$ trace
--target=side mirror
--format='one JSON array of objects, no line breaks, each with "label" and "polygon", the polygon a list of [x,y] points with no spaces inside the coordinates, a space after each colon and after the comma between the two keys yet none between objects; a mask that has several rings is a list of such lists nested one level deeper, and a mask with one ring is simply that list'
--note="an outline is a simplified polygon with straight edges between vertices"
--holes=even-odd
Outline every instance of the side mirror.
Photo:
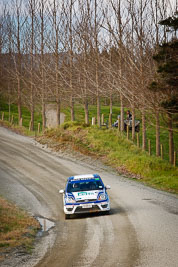
[{"label": "side mirror", "polygon": [[105,188],[107,189],[111,189],[110,185],[106,185]]},{"label": "side mirror", "polygon": [[59,193],[62,194],[64,193],[64,190],[59,190]]}]

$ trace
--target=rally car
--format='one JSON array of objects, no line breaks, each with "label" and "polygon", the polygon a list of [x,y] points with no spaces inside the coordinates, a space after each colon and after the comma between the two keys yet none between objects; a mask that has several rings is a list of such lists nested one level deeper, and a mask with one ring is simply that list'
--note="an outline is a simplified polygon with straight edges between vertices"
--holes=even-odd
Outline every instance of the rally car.
[{"label": "rally car", "polygon": [[111,189],[109,185],[105,186],[104,185],[102,180],[98,174],[86,174],[84,175],[80,175],[72,176],[68,178],[65,190],[59,190],[59,193],[63,194],[63,200],[65,217],[66,219],[70,217],[70,215],[75,214],[82,213],[99,212],[103,212],[108,213],[110,209],[110,204],[109,197],[107,193],[107,189]]}]

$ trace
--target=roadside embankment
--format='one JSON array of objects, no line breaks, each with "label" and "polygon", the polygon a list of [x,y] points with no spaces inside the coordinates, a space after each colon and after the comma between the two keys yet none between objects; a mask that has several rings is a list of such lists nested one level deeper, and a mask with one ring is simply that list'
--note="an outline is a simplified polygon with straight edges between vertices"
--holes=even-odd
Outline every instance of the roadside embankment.
[{"label": "roadside embankment", "polygon": [[54,150],[64,150],[69,149],[78,151],[86,155],[98,158],[108,165],[113,167],[121,174],[133,179],[135,179],[152,187],[162,190],[174,193],[178,193],[178,168],[173,166],[160,158],[155,156],[151,156],[146,152],[142,151],[141,149],[134,145],[132,141],[128,140],[121,134],[114,130],[104,129],[100,129],[96,127],[89,127],[76,122],[72,123],[65,123],[60,127],[56,129],[46,130],[42,136],[36,138],[41,143],[46,144]]},{"label": "roadside embankment", "polygon": [[40,229],[40,225],[38,221],[34,218],[30,216],[24,211],[20,209],[15,205],[0,197],[0,261],[3,260],[10,251],[15,248],[20,247],[26,252],[30,252],[30,251],[33,246],[34,239],[38,230]]},{"label": "roadside embankment", "polygon": [[[36,140],[41,143],[46,145],[56,151],[67,151],[70,153],[73,151],[78,151],[83,154],[102,160],[105,164],[115,168],[119,173],[129,178],[131,178],[157,189],[178,194],[178,168],[172,165],[167,161],[153,155],[149,156],[148,152],[142,151],[142,149],[137,147],[131,140],[127,140],[123,134],[118,133],[116,129],[100,129],[95,126],[88,127],[87,125],[76,122],[67,122],[56,129],[47,130],[36,137]],[[17,133],[28,135],[26,132],[24,127],[13,127],[9,124],[1,123],[2,126],[10,128]]]}]

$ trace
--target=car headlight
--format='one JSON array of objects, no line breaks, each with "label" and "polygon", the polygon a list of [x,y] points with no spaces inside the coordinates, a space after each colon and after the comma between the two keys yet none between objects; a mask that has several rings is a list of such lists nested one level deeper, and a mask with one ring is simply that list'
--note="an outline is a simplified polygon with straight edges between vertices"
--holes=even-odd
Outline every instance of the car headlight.
[{"label": "car headlight", "polygon": [[72,196],[68,196],[66,200],[66,202],[70,203],[74,203],[75,201],[75,200]]},{"label": "car headlight", "polygon": [[101,195],[100,193],[98,200],[105,200],[106,198],[106,194],[102,193]]}]

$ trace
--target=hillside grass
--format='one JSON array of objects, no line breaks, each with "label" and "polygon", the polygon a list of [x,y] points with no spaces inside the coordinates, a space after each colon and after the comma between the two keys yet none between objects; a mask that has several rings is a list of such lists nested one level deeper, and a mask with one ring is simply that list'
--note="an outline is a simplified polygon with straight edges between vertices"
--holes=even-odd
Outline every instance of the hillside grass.
[{"label": "hillside grass", "polygon": [[[0,121],[2,117],[2,112],[4,112],[5,125],[9,127],[13,127],[17,132],[19,127],[18,124],[18,110],[17,105],[11,103],[11,113],[10,118],[14,115],[14,121],[12,126],[9,120],[9,107],[7,103],[2,99],[0,99]],[[21,132],[26,135],[33,136],[37,134],[38,123],[42,124],[42,119],[39,107],[39,112],[35,112],[35,117],[34,115],[35,123],[34,122],[35,131],[33,132],[28,131],[30,119],[30,111],[26,107],[22,107],[23,126]],[[147,113],[147,130],[146,132],[147,140],[149,139],[151,142],[151,151],[152,155],[156,155],[156,137],[155,122],[155,118],[151,115]],[[165,160],[169,161],[169,142],[168,131],[166,127],[164,119],[160,116],[161,125],[160,132],[160,142],[163,146],[163,156]],[[80,123],[84,123],[85,114],[84,112],[83,105],[79,104],[75,106],[75,120]],[[91,123],[92,117],[97,117],[96,105],[89,105],[89,120]],[[104,114],[104,122],[108,121],[109,115],[109,106],[101,105],[101,114]],[[178,129],[176,123],[174,126],[175,133],[174,131],[174,141],[175,151],[178,151]],[[116,121],[118,114],[120,114],[120,108],[117,106],[113,106],[113,110],[112,117],[113,122]],[[61,111],[66,115],[66,121],[70,121],[70,107],[62,107]],[[136,119],[141,120],[141,113],[136,110]],[[142,132],[140,128],[139,136],[140,142],[140,146],[142,142]],[[178,165],[178,156],[175,164]],[[124,109],[125,113],[126,113],[127,108]],[[129,134],[131,140],[131,131]],[[136,145],[136,138],[134,142]],[[148,149],[148,142],[147,144],[147,151]]]},{"label": "hillside grass", "polygon": [[[62,108],[61,112],[65,113],[67,122],[56,130],[51,130],[52,136],[56,134],[56,137],[60,136],[60,141],[69,142],[72,140],[73,144],[81,149],[88,154],[92,153],[106,159],[106,163],[113,166],[120,171],[132,173],[137,177],[142,177],[142,181],[154,187],[173,192],[177,192],[177,184],[178,176],[177,169],[168,163],[169,157],[168,153],[169,149],[168,138],[168,132],[165,126],[165,121],[161,118],[160,141],[163,145],[164,157],[162,161],[159,157],[155,157],[156,151],[154,119],[149,113],[149,122],[147,118],[147,139],[150,139],[151,143],[151,158],[146,151],[144,152],[136,146],[136,143],[126,139],[126,133],[119,134],[115,128],[109,129],[100,129],[97,127],[86,127],[84,120],[84,111],[82,105],[75,105],[75,117],[76,121],[73,123],[70,122],[70,109],[66,107]],[[37,135],[37,132],[29,132],[28,128],[30,119],[30,112],[25,108],[22,109],[23,123],[24,127],[20,127],[15,124],[12,125],[8,120],[8,105],[1,101],[0,100],[1,117],[2,111],[5,112],[5,118],[7,120],[0,123],[12,128],[17,132],[27,135]],[[101,114],[104,114],[105,122],[108,120],[109,114],[109,106],[101,106]],[[96,106],[89,105],[89,119],[91,123],[92,117],[96,117]],[[17,105],[11,105],[11,111],[17,123],[18,114]],[[79,140],[75,135],[76,127],[82,127],[82,132],[84,137],[81,143],[81,137],[79,134]],[[117,115],[121,112],[117,106],[113,106],[113,122],[117,119]],[[37,130],[37,123],[41,121],[41,113],[35,113],[35,126]],[[174,137],[175,152],[177,151],[178,143],[178,137],[175,130]],[[141,120],[141,115],[139,111],[136,111],[136,118]],[[139,134],[140,142],[140,148],[141,146],[141,130]],[[46,131],[48,138],[50,131]],[[131,131],[128,136],[131,140]],[[178,164],[178,158],[177,156],[176,167]]]},{"label": "hillside grass", "polygon": [[36,221],[35,218],[31,217],[24,211],[20,209],[15,205],[0,197],[0,260],[2,260],[5,252],[6,253],[8,252],[12,249],[16,247],[22,247],[28,252],[30,252],[30,250],[33,246],[33,242],[37,232],[40,228],[39,222]]},{"label": "hillside grass", "polygon": [[[147,116],[146,129],[146,134],[147,140],[151,140],[151,151],[152,155],[156,155],[156,135],[155,118],[151,115],[148,112]],[[164,120],[160,115],[160,142],[163,146],[163,158],[168,161],[169,159],[169,140],[168,131]],[[76,105],[75,108],[75,120],[80,123],[84,122],[85,115],[84,110],[82,105]],[[97,113],[96,106],[92,105],[89,105],[89,120],[91,123],[92,117],[97,117]],[[109,106],[101,106],[101,114],[104,114],[104,120],[105,122],[109,120]],[[174,126],[175,133],[174,131],[174,143],[175,151],[178,151],[178,129],[176,123]],[[113,124],[117,119],[117,117],[120,113],[120,108],[116,106],[113,106],[112,114],[112,118]],[[63,108],[62,110],[66,115],[66,121],[70,121],[70,109],[68,108]],[[141,126],[139,134],[140,146],[142,143],[142,123]],[[138,111],[136,111],[136,119],[140,120],[141,122],[141,113]],[[124,108],[125,113],[126,115],[127,108]],[[129,134],[129,138],[131,139],[131,131]],[[178,156],[176,162],[178,166]],[[136,145],[136,138],[134,142]],[[147,151],[148,149],[148,142],[147,144]],[[125,135],[126,137],[126,133],[122,133]]]},{"label": "hillside grass", "polygon": [[115,168],[118,172],[122,173],[126,173],[126,175],[137,179],[142,182],[155,188],[175,193],[178,193],[178,168],[174,167],[165,160],[161,160],[161,159],[153,155],[149,157],[148,153],[135,146],[132,141],[126,139],[123,135],[112,129],[100,129],[96,126],[86,127],[86,124],[81,125],[77,122],[72,123],[67,122],[57,129],[53,129],[45,131],[45,136],[50,139],[53,139],[54,142],[61,143],[70,143],[73,148],[78,150],[85,154],[94,155],[101,159],[107,164]]},{"label": "hillside grass", "polygon": [[[0,119],[2,119],[2,114],[4,111],[4,121],[9,122],[9,126],[11,124],[12,116],[13,114],[13,124],[14,126],[18,125],[18,108],[16,104],[11,104],[10,107],[10,117],[9,114],[9,105],[2,99],[0,99]],[[22,107],[22,111],[23,125],[26,129],[29,129],[29,124],[31,119],[30,115],[30,111],[25,107]],[[34,117],[34,128],[36,132],[38,128],[38,123],[41,123],[42,126],[42,120],[41,113],[39,112],[35,112]],[[33,135],[35,133],[31,132],[33,133],[29,133],[29,135]]]}]

